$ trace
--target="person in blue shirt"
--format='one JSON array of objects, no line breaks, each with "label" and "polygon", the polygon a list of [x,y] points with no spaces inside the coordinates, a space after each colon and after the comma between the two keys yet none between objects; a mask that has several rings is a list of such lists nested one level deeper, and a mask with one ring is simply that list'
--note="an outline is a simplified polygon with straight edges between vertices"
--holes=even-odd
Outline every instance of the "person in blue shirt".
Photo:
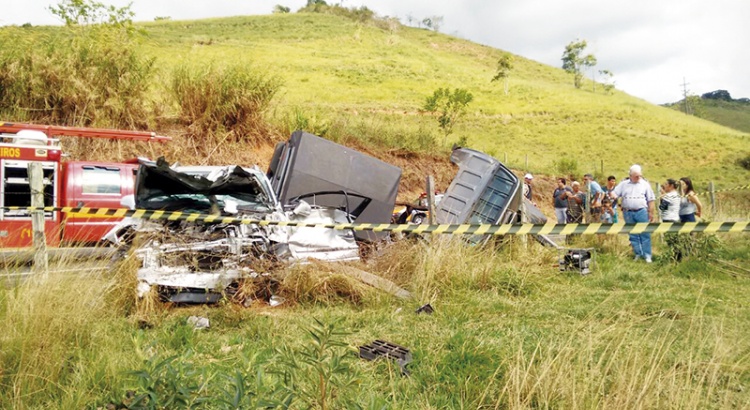
[{"label": "person in blue shirt", "polygon": [[605,224],[612,224],[616,215],[612,206],[612,201],[608,197],[604,197],[601,202],[602,204],[602,211],[599,222]]}]

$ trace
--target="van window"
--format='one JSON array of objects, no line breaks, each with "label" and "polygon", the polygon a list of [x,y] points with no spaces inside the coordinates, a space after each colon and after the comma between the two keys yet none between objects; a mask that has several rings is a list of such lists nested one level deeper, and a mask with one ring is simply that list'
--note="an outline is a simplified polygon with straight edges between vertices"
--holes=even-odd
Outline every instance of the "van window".
[{"label": "van window", "polygon": [[82,194],[115,194],[119,195],[121,193],[120,178],[120,169],[116,167],[92,166],[84,166],[82,177]]},{"label": "van window", "polygon": [[487,223],[492,224],[500,222],[502,210],[506,208],[509,201],[514,192],[514,185],[512,181],[500,167],[493,177],[490,183],[481,194],[470,215],[470,222],[477,224]]}]

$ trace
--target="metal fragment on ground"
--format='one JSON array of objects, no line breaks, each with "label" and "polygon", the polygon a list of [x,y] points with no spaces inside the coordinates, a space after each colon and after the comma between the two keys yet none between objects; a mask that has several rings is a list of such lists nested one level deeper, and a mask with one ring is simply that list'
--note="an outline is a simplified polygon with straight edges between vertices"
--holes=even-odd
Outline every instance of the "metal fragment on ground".
[{"label": "metal fragment on ground", "polygon": [[196,329],[206,329],[210,327],[210,323],[208,318],[195,316],[190,316],[189,318],[188,316],[186,323]]},{"label": "metal fragment on ground", "polygon": [[395,359],[401,370],[403,375],[409,375],[409,372],[406,367],[412,360],[412,353],[405,347],[401,346],[382,340],[374,340],[371,344],[365,345],[359,347],[359,356],[366,360],[375,360],[379,358]]}]

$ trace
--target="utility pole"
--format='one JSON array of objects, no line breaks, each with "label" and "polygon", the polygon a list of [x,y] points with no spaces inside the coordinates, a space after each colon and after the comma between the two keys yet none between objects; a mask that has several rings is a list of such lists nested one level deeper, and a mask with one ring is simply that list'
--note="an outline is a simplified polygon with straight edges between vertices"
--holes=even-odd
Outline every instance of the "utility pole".
[{"label": "utility pole", "polygon": [[684,77],[683,78],[683,82],[681,85],[683,88],[683,95],[684,113],[687,115],[691,115],[689,107],[688,98],[689,91],[686,86],[690,84],[685,82],[686,81]]}]

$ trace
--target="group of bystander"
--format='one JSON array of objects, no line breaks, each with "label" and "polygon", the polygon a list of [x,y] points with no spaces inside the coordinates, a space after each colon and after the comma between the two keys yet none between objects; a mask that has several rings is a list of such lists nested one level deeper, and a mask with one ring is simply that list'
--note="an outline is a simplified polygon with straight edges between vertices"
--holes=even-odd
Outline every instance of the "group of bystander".
[{"label": "group of bystander", "polygon": [[[583,192],[580,182],[574,181],[568,186],[565,178],[558,178],[556,187],[553,193],[553,203],[555,215],[558,224],[583,223],[586,207],[591,211],[589,222],[618,223],[620,219],[618,215],[621,211],[623,221],[627,224],[655,222],[694,222],[702,213],[702,205],[695,192],[690,178],[684,177],[679,180],[668,179],[662,188],[659,204],[659,214],[656,213],[656,197],[650,184],[642,175],[642,167],[636,164],[630,167],[628,177],[618,183],[615,176],[609,176],[604,188],[596,182],[591,174],[584,175],[583,180],[586,188]],[[652,261],[651,233],[629,234],[630,242],[637,260],[642,259],[648,263]],[[524,193],[531,193],[531,175],[527,174],[525,179],[526,185]]]}]

